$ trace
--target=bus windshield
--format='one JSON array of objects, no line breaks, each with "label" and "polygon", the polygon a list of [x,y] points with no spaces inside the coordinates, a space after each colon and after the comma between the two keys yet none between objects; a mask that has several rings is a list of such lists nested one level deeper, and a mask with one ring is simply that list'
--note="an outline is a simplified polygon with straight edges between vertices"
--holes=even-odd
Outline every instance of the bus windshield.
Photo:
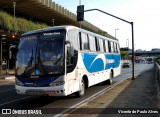
[{"label": "bus windshield", "polygon": [[47,32],[31,35],[21,37],[17,55],[16,66],[16,75],[25,76],[40,75],[38,76],[45,75],[51,75],[64,74],[64,49],[65,35],[65,31],[55,31],[51,32]]}]

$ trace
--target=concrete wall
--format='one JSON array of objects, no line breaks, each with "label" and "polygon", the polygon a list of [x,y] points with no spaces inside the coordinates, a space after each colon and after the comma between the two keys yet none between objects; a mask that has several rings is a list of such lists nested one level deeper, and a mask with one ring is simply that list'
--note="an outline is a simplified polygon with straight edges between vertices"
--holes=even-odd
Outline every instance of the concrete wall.
[{"label": "concrete wall", "polygon": [[160,86],[160,65],[157,63],[155,63],[156,76],[159,86]]}]

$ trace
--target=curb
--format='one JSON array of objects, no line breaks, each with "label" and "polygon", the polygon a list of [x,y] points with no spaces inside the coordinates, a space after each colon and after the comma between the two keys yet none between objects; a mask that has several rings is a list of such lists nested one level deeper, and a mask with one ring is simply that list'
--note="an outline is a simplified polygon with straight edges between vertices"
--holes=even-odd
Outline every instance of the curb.
[{"label": "curb", "polygon": [[93,100],[101,95],[102,95],[106,92],[110,90],[118,85],[122,83],[126,80],[131,79],[131,77],[128,77],[128,78],[121,80],[121,81],[111,85],[107,87],[99,92],[98,92],[90,97],[86,99],[71,107],[70,108],[63,111],[59,114],[54,115],[54,117],[60,117],[64,115],[67,116],[71,113],[78,109],[79,108],[80,108],[86,104],[87,103]]},{"label": "curb", "polygon": [[0,78],[0,80],[9,79],[15,79],[15,76],[13,75],[1,75]]},{"label": "curb", "polygon": [[4,79],[15,79],[15,76],[7,76],[9,77],[5,77]]}]

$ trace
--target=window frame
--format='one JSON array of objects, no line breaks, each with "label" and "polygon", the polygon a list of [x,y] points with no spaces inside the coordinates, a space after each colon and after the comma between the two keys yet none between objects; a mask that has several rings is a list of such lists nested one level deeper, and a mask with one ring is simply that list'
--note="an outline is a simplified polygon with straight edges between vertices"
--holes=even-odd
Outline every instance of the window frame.
[{"label": "window frame", "polygon": [[96,40],[94,36],[90,34],[88,34],[89,42],[90,47],[90,51],[95,52],[96,52]]},{"label": "window frame", "polygon": [[[79,38],[80,46],[80,50],[85,51],[90,51],[90,46],[89,41],[88,34],[87,34],[83,32],[79,32]],[[84,45],[87,44],[87,46]],[[83,36],[84,36],[84,37],[83,38]],[[86,47],[87,47],[87,48],[86,49]]]}]

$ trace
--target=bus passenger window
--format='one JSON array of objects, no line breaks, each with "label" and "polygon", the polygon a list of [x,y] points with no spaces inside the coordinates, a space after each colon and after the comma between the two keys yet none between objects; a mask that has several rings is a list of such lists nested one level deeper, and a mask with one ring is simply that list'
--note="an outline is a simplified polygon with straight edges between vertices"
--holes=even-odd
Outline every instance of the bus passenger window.
[{"label": "bus passenger window", "polygon": [[89,50],[89,43],[88,36],[86,34],[82,33],[81,34],[81,44],[82,50]]},{"label": "bus passenger window", "polygon": [[108,41],[108,47],[110,53],[111,51],[111,43],[112,42]]},{"label": "bus passenger window", "polygon": [[79,47],[81,51],[82,49],[82,41],[81,32],[79,32]]},{"label": "bus passenger window", "polygon": [[100,51],[103,52],[104,52],[104,49],[103,46],[104,48],[103,44],[103,40],[101,39],[99,39]]},{"label": "bus passenger window", "polygon": [[108,53],[109,51],[108,41],[106,39],[105,41],[105,47],[106,51],[104,52]]},{"label": "bus passenger window", "polygon": [[114,46],[113,42],[110,42],[111,48],[111,52],[114,53]]},{"label": "bus passenger window", "polygon": [[117,43],[113,42],[113,52],[116,53],[116,44]]},{"label": "bus passenger window", "polygon": [[96,50],[95,37],[94,37],[90,35],[89,34],[89,38],[90,50],[92,51],[96,51]]},{"label": "bus passenger window", "polygon": [[115,47],[115,52],[118,53],[117,43],[114,43]]},{"label": "bus passenger window", "polygon": [[98,43],[98,38],[95,37],[96,47],[96,51],[100,51],[99,42]]},{"label": "bus passenger window", "polygon": [[119,54],[120,52],[120,47],[118,42],[117,44],[117,50]]},{"label": "bus passenger window", "polygon": [[106,52],[105,40],[103,40],[103,44],[104,52]]}]

